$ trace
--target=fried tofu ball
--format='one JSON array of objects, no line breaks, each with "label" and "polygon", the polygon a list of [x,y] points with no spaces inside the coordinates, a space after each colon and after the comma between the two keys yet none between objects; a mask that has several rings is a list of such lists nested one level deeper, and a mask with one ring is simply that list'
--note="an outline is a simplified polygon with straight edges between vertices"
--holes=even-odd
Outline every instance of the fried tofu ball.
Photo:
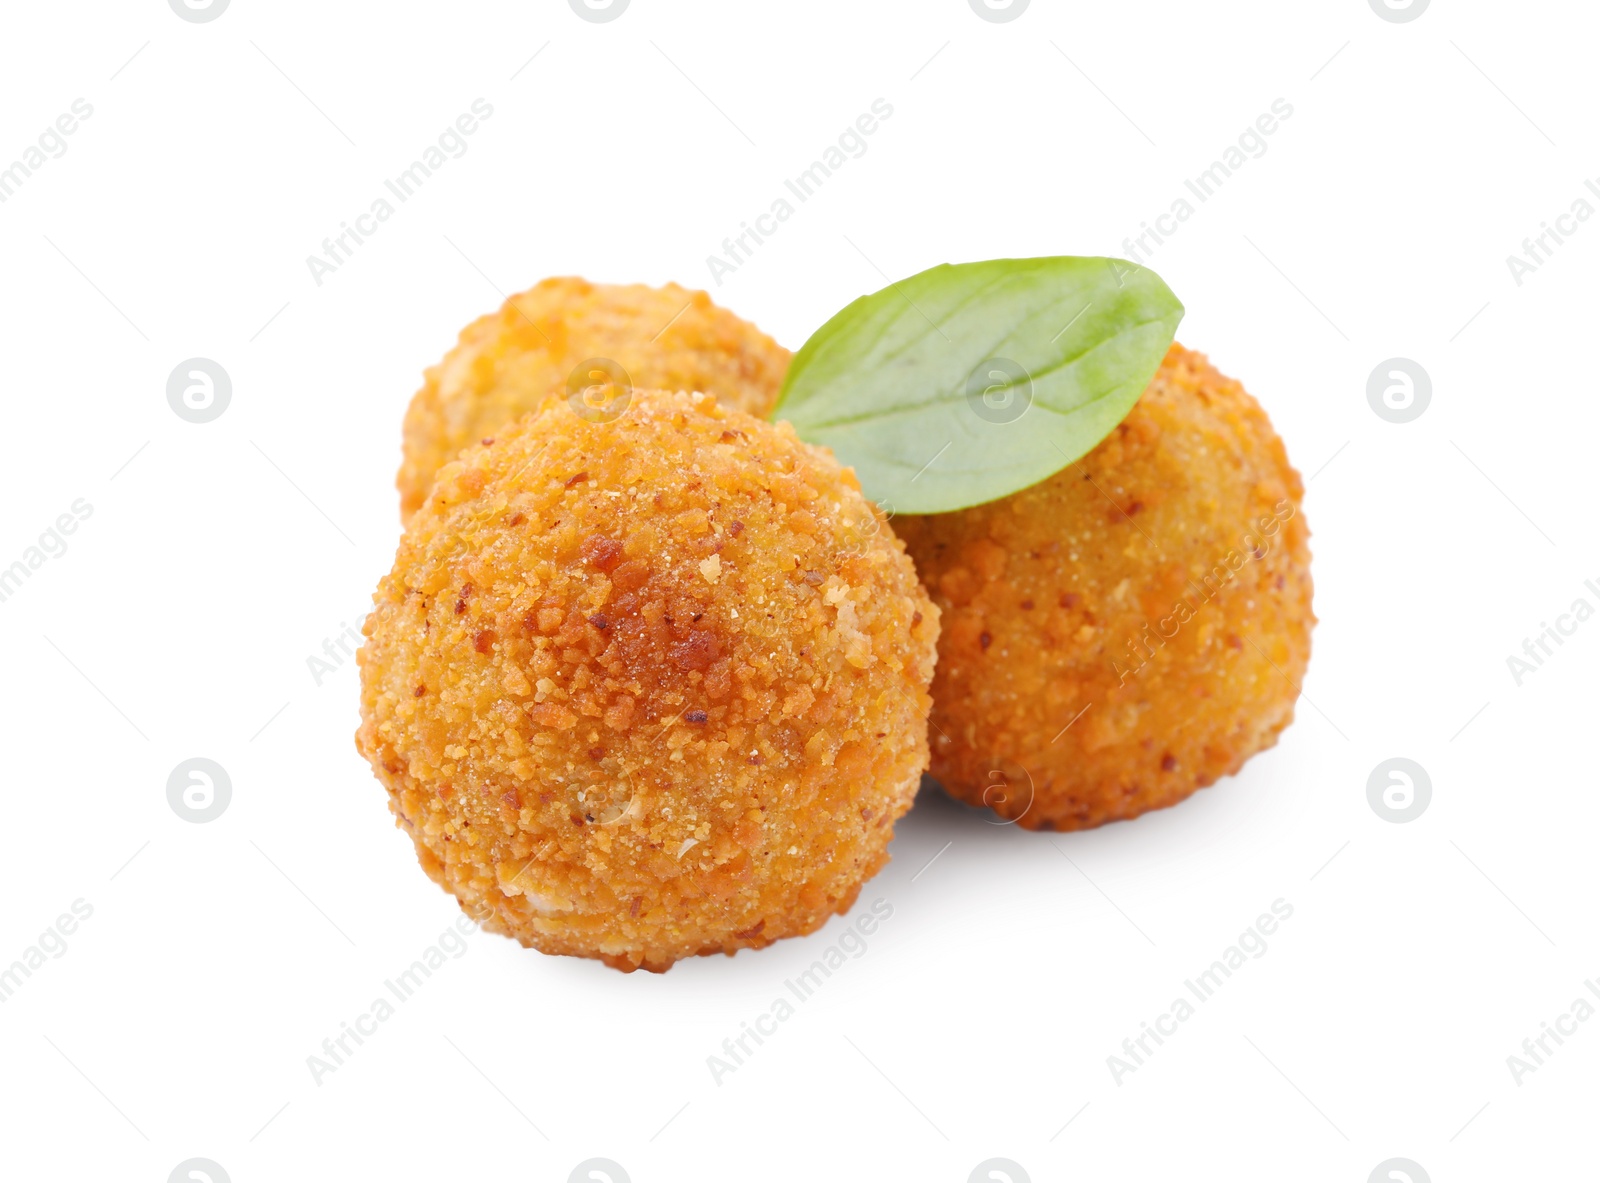
[{"label": "fried tofu ball", "polygon": [[1239,383],[1217,372],[1204,356],[1175,345],[1127,418],[1085,458],[1031,488],[991,503],[949,514],[896,518],[895,525],[944,617],[934,692],[932,772],[951,794],[1033,829],[1077,830],[1167,807],[1240,767],[1290,723],[1309,656],[1313,612],[1307,526],[1299,508],[1303,487],[1266,415]]},{"label": "fried tofu ball", "polygon": [[397,479],[404,521],[424,502],[437,471],[459,453],[535,407],[551,392],[563,391],[579,363],[599,358],[618,364],[634,387],[706,391],[734,407],[764,418],[774,405],[792,354],[749,323],[714,304],[706,293],[670,284],[664,287],[595,285],[578,278],[546,279],[464,329],[455,348],[425,374],[425,384],[412,399],[403,424],[403,461]]},{"label": "fried tofu ball", "polygon": [[489,928],[546,952],[598,958],[619,969],[665,970],[679,957],[758,946],[813,931],[854,902],[862,882],[885,865],[894,822],[909,808],[927,762],[926,722],[939,619],[898,539],[830,452],[702,394],[637,391],[618,419],[594,423],[557,397],[446,467],[403,536],[392,572],[379,585],[360,654],[362,723],[357,736],[425,870]]}]

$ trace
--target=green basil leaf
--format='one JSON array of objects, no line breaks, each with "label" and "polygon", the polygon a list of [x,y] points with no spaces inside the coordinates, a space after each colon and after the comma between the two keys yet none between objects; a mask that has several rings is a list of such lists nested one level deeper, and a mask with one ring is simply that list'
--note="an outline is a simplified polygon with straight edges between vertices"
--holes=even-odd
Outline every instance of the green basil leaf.
[{"label": "green basil leaf", "polygon": [[1156,273],[1123,260],[1093,257],[1047,257],[940,265],[852,302],[820,328],[794,357],[772,418],[789,420],[804,440],[831,448],[841,462],[854,468],[867,496],[897,513],[938,513],[982,504],[1038,483],[1088,452],[1124,418],[1158,369],[1185,310]]}]

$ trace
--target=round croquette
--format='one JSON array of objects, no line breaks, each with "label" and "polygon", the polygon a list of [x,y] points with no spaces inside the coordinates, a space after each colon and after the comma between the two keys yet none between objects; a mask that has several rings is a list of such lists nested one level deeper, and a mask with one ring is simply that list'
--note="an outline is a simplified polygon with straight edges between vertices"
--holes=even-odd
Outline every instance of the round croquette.
[{"label": "round croquette", "polygon": [[1079,830],[1167,806],[1239,768],[1289,724],[1309,657],[1313,613],[1307,527],[1299,508],[1303,487],[1267,417],[1240,384],[1216,371],[1204,356],[1175,345],[1127,418],[1082,460],[1023,492],[964,511],[894,521],[945,621],[933,694],[932,772],[955,797],[990,807],[1027,828]]},{"label": "round croquette", "polygon": [[423,503],[437,471],[459,453],[535,407],[550,393],[565,389],[574,370],[583,362],[601,358],[620,366],[634,387],[708,391],[736,408],[764,418],[775,402],[792,354],[749,323],[714,304],[704,291],[690,291],[671,283],[664,287],[595,285],[578,278],[550,278],[507,300],[498,312],[480,318],[463,330],[455,348],[425,374],[425,384],[412,399],[403,424],[403,461],[397,478],[403,521]]},{"label": "round croquette", "polygon": [[884,866],[895,820],[909,808],[927,762],[926,723],[939,620],[897,538],[831,453],[703,394],[637,391],[619,419],[591,423],[559,396],[445,467],[402,539],[392,573],[380,583],[361,652],[362,723],[357,736],[425,870],[489,928],[546,952],[599,958],[616,968],[664,970],[681,957],[756,946],[813,931],[852,904],[863,881]]}]

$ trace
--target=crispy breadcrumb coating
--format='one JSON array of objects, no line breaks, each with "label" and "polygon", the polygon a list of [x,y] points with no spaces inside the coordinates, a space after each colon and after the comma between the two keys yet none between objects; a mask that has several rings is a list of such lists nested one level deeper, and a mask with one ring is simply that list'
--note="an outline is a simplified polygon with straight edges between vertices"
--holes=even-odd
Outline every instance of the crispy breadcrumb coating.
[{"label": "crispy breadcrumb coating", "polygon": [[1239,383],[1218,373],[1203,356],[1174,345],[1129,416],[1085,458],[1029,489],[977,508],[934,516],[897,518],[894,523],[945,618],[934,688],[932,771],[951,794],[1035,829],[1082,829],[1174,804],[1239,767],[1289,724],[1309,657],[1313,613],[1307,527],[1299,508],[1303,487],[1266,415]]},{"label": "crispy breadcrumb coating", "polygon": [[899,542],[827,450],[802,443],[787,423],[771,425],[700,394],[639,391],[615,422],[589,422],[558,396],[446,467],[402,539],[392,573],[379,584],[361,652],[362,722],[357,737],[427,872],[488,927],[546,952],[596,957],[617,968],[663,970],[684,956],[758,946],[813,931],[853,903],[862,882],[885,865],[894,821],[908,809],[927,761],[926,720],[939,620]]},{"label": "crispy breadcrumb coating", "polygon": [[706,293],[669,284],[664,287],[596,285],[574,277],[548,278],[463,329],[456,347],[425,374],[425,384],[412,399],[403,424],[403,461],[397,478],[403,521],[424,502],[437,470],[459,453],[540,404],[546,395],[565,388],[575,366],[594,357],[619,363],[635,387],[706,391],[757,417],[765,417],[775,402],[792,354],[749,323],[714,304]]}]

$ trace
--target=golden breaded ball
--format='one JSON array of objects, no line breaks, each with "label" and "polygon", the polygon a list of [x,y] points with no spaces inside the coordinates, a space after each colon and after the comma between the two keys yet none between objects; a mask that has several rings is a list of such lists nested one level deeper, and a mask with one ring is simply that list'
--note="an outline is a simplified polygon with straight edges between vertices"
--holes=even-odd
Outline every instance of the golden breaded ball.
[{"label": "golden breaded ball", "polygon": [[1080,830],[1174,804],[1239,767],[1290,723],[1309,655],[1313,618],[1308,533],[1300,508],[1302,485],[1267,417],[1239,383],[1218,373],[1204,357],[1174,344],[1147,390],[1124,421],[1086,457],[1031,488],[989,504],[949,514],[896,518],[895,525],[945,618],[933,694],[932,773],[955,796],[1036,829]]},{"label": "golden breaded ball", "polygon": [[599,958],[616,968],[663,970],[684,956],[753,947],[813,931],[853,903],[863,881],[884,866],[895,820],[909,808],[927,761],[926,722],[939,619],[898,539],[829,452],[702,394],[637,391],[618,419],[594,422],[557,397],[443,469],[426,504],[411,520],[363,630],[361,751],[370,761],[425,870],[488,927],[546,952]]},{"label": "golden breaded ball", "polygon": [[598,285],[576,278],[552,278],[508,299],[498,312],[480,318],[462,331],[457,346],[429,371],[405,414],[402,464],[397,477],[403,521],[424,502],[437,471],[459,453],[535,407],[551,392],[564,391],[576,366],[601,357],[621,366],[635,387],[707,391],[732,406],[762,418],[773,408],[792,354],[749,323],[714,304],[704,291],[690,291],[671,283],[663,287]]}]

